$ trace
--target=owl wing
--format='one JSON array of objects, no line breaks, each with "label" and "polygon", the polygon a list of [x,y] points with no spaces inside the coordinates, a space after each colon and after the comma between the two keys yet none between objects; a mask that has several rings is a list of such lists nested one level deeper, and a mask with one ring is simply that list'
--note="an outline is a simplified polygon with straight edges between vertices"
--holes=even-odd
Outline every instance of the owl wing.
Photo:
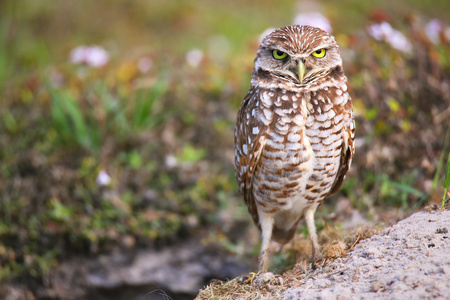
[{"label": "owl wing", "polygon": [[330,191],[327,196],[335,194],[340,188],[350,167],[354,153],[355,124],[351,110],[351,106],[347,107],[350,117],[346,125],[343,129],[343,139],[342,150],[340,160],[340,164],[338,172],[334,183]]},{"label": "owl wing", "polygon": [[235,170],[240,192],[243,197],[249,211],[255,224],[259,227],[259,218],[256,204],[253,195],[252,185],[254,173],[259,163],[262,151],[265,144],[265,139],[264,134],[267,129],[265,125],[261,122],[257,116],[257,103],[259,95],[253,88],[247,94],[242,103],[237,116],[237,121],[235,129]]}]

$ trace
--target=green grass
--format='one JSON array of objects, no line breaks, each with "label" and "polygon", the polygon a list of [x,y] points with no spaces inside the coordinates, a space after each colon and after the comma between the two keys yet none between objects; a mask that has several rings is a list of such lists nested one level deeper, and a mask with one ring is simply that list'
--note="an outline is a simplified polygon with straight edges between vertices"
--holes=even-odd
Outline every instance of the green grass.
[{"label": "green grass", "polygon": [[443,193],[441,205],[441,208],[444,208],[444,203],[445,205],[446,198],[448,195],[448,189],[450,186],[450,152],[447,159],[447,164],[444,181],[443,186]]}]

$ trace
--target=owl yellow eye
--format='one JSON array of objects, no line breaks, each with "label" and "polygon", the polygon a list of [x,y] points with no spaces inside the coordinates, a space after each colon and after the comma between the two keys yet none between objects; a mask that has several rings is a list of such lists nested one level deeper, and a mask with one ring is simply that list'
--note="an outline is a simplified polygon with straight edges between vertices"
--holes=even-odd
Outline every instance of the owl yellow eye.
[{"label": "owl yellow eye", "polygon": [[273,58],[279,60],[283,59],[287,57],[287,53],[283,52],[279,50],[273,50],[272,53]]},{"label": "owl yellow eye", "polygon": [[324,57],[326,53],[326,49],[321,49],[314,51],[312,54],[313,56],[318,58],[322,58]]}]

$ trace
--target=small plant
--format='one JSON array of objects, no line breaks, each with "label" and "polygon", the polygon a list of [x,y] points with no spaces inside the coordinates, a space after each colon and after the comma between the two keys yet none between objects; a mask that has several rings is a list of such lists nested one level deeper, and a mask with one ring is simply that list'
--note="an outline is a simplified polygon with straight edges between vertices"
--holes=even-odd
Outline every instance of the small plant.
[{"label": "small plant", "polygon": [[400,201],[402,208],[406,210],[409,206],[408,201],[409,196],[414,196],[420,199],[417,203],[424,203],[428,196],[428,195],[415,188],[412,186],[417,176],[413,172],[412,176],[403,176],[400,182],[395,181],[387,177],[387,175],[383,175],[380,179],[381,183],[380,191],[381,195],[385,200],[390,201],[394,203]]},{"label": "small plant", "polygon": [[150,128],[162,122],[166,119],[166,114],[161,111],[158,111],[158,102],[165,93],[167,92],[169,87],[168,82],[168,73],[162,73],[162,75],[158,76],[154,85],[150,88],[145,88],[137,90],[134,98],[134,102],[131,107],[130,114],[131,115],[130,120],[132,127],[136,129]]},{"label": "small plant", "polygon": [[450,153],[449,153],[447,161],[447,164],[445,176],[443,187],[444,188],[443,195],[442,199],[441,208],[443,208],[445,203],[446,197],[450,196],[448,190],[448,189],[450,186]]},{"label": "small plant", "polygon": [[[445,154],[447,151],[448,143],[450,139],[450,131],[448,131],[445,139],[443,149],[440,156],[436,169],[436,171],[434,176],[432,190],[435,191],[438,186],[438,183],[442,180],[441,177],[441,172],[445,162]],[[445,169],[443,188],[443,194],[442,198],[441,207],[443,208],[445,203],[447,192],[448,189],[450,185],[450,152],[447,159],[446,171]]]},{"label": "small plant", "polygon": [[206,149],[200,148],[195,148],[191,145],[190,144],[186,144],[183,148],[181,153],[177,157],[180,162],[190,163],[191,162],[196,162],[200,160],[206,156]]},{"label": "small plant", "polygon": [[50,200],[50,208],[49,212],[52,219],[57,220],[55,221],[67,222],[72,218],[73,218],[74,213],[72,208],[65,205],[61,203],[58,199],[54,198]]},{"label": "small plant", "polygon": [[51,116],[53,121],[52,128],[57,131],[60,139],[59,143],[71,143],[80,145],[87,149],[98,149],[100,142],[98,137],[99,135],[99,127],[91,121],[72,92],[68,90],[58,90],[51,87],[49,90],[52,102]]}]

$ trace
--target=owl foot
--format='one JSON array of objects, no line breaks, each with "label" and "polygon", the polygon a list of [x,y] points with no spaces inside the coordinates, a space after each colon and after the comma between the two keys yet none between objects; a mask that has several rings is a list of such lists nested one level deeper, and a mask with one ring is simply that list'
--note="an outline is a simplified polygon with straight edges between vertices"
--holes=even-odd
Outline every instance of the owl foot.
[{"label": "owl foot", "polygon": [[317,268],[322,266],[324,261],[325,257],[322,253],[318,251],[313,251],[316,253],[313,253],[313,254],[310,261],[311,265],[311,267],[313,270],[317,269]]}]

